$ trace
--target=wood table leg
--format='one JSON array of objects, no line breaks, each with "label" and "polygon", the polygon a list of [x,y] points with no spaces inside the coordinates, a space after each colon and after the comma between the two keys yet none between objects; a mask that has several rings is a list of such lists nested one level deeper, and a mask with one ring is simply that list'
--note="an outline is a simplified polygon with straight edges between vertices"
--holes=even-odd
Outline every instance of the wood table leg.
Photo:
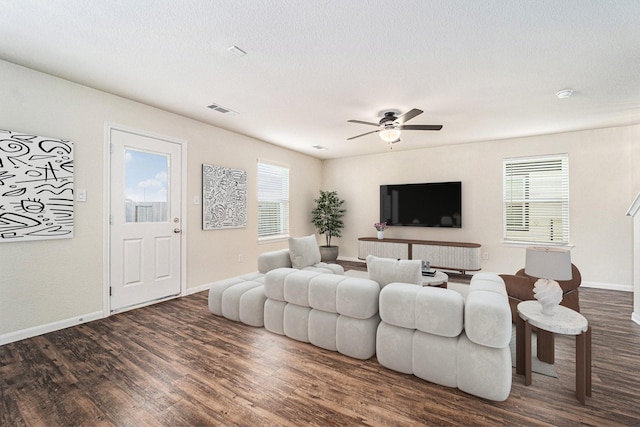
[{"label": "wood table leg", "polygon": [[531,326],[528,321],[524,321],[524,332],[523,336],[524,342],[523,348],[524,356],[524,368],[525,382],[525,386],[529,386],[532,382],[532,367],[531,330]]},{"label": "wood table leg", "polygon": [[587,378],[587,354],[586,337],[587,333],[586,331],[576,336],[576,395],[578,400],[584,405],[586,400]]},{"label": "wood table leg", "polygon": [[554,364],[555,356],[555,336],[553,332],[537,329],[537,356],[540,361],[551,364]]},{"label": "wood table leg", "polygon": [[591,333],[592,331],[590,326],[589,326],[585,336],[586,342],[586,395],[591,397],[592,393],[592,355],[591,344],[592,338]]}]

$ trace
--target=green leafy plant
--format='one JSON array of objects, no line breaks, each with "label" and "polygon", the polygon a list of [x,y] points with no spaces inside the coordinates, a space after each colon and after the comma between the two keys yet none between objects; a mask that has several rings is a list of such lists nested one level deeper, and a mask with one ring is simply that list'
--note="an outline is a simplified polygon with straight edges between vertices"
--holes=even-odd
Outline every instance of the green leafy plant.
[{"label": "green leafy plant", "polygon": [[331,247],[331,237],[341,237],[341,230],[344,226],[342,218],[347,210],[343,208],[344,200],[339,198],[336,191],[324,191],[320,190],[320,197],[314,200],[316,206],[312,212],[312,222],[320,234],[324,234],[326,239],[326,246]]}]

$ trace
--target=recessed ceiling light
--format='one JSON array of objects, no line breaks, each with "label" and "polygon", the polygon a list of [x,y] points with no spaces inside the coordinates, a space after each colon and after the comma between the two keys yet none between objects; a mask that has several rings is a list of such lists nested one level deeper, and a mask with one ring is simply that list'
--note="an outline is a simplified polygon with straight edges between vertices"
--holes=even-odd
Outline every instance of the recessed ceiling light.
[{"label": "recessed ceiling light", "polygon": [[564,99],[569,97],[572,95],[573,91],[572,89],[565,89],[557,92],[556,93],[557,98],[562,99]]},{"label": "recessed ceiling light", "polygon": [[329,149],[325,147],[320,145],[315,145],[311,147],[318,150],[325,151]]},{"label": "recessed ceiling light", "polygon": [[246,55],[246,52],[238,47],[234,45],[228,48],[228,51],[240,57]]}]

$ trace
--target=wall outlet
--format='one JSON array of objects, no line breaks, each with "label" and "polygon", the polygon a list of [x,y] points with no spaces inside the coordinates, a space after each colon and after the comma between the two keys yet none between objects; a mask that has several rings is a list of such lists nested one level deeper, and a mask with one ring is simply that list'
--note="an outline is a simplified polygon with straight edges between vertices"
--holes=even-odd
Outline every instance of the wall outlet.
[{"label": "wall outlet", "polygon": [[244,256],[243,254],[239,254],[238,257],[238,263],[243,263],[244,261]]},{"label": "wall outlet", "polygon": [[484,252],[482,256],[483,260],[489,260],[489,254],[488,252]]}]

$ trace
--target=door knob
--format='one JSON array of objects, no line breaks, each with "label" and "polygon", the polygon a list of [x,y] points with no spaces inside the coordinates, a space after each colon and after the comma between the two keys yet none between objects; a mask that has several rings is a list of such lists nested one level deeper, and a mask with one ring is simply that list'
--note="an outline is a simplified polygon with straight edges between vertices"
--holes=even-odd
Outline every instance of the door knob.
[{"label": "door knob", "polygon": [[181,229],[180,228],[176,228],[172,231],[177,234],[177,233],[181,233]]}]

